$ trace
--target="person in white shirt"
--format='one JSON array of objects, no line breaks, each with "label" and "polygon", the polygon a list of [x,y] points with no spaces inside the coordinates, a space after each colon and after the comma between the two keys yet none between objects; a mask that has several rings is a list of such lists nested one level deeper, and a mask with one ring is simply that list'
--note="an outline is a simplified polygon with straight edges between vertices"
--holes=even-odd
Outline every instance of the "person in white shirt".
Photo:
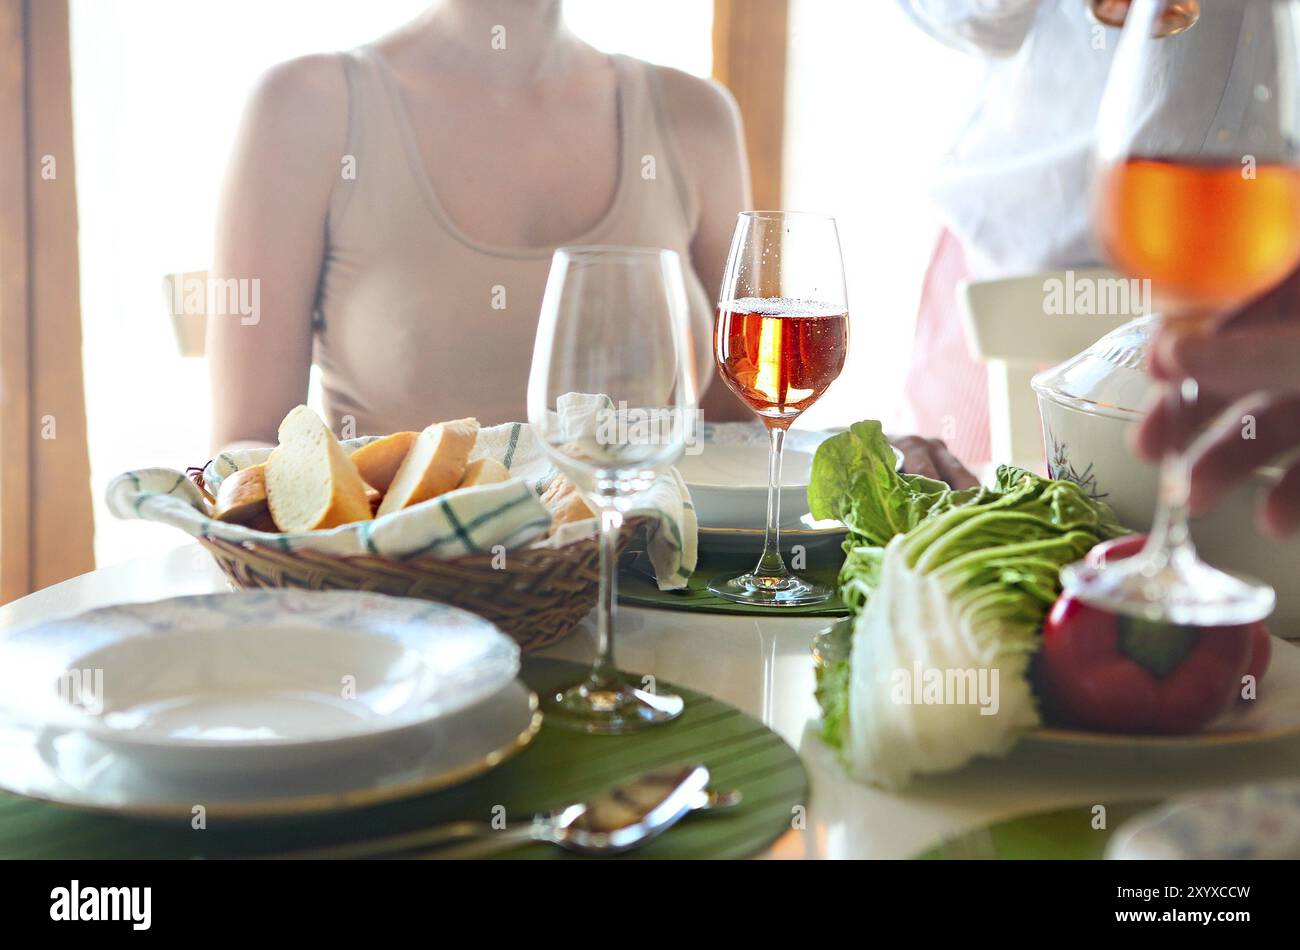
[{"label": "person in white shirt", "polygon": [[[932,192],[945,225],[925,280],[907,395],[912,409],[911,429],[925,435],[942,432],[958,457],[970,465],[988,461],[986,370],[971,358],[957,315],[954,294],[958,281],[969,276],[988,278],[1096,265],[1100,258],[1091,240],[1090,192],[1098,113],[1120,32],[1093,21],[1086,0],[899,0],[918,26],[947,45],[987,58],[989,65],[979,104],[963,128],[936,179]],[[1200,423],[1236,399],[1229,416],[1250,413],[1267,425],[1270,436],[1245,444],[1231,433],[1209,441],[1193,468],[1193,509],[1207,509],[1256,466],[1283,458],[1284,478],[1261,502],[1260,529],[1277,536],[1300,530],[1300,312],[1300,272],[1202,339],[1186,338],[1166,329],[1158,336],[1151,361],[1153,376],[1165,380],[1194,375],[1203,387]],[[1267,69],[1271,47],[1239,49],[1222,38],[1238,36],[1233,6],[1204,7],[1198,23],[1165,48],[1165,64],[1143,91],[1152,119],[1135,134],[1142,140],[1185,155],[1198,155],[1221,129],[1234,128],[1248,105],[1229,96],[1228,76],[1235,68]],[[1169,406],[1157,403],[1137,434],[1136,451],[1152,460],[1180,442],[1173,433],[1188,430],[1190,421],[1171,419]]]},{"label": "person in white shirt", "polygon": [[945,225],[960,242],[973,276],[991,278],[1093,264],[1098,260],[1090,239],[1088,194],[1096,117],[1120,31],[1100,26],[1088,17],[1085,0],[901,0],[904,9],[926,32],[946,44],[987,59],[986,74],[976,108],[965,123],[936,178],[933,194]]},{"label": "person in white shirt", "polygon": [[989,433],[987,369],[973,358],[958,316],[955,295],[958,282],[973,276],[987,278],[1090,265],[1096,261],[1089,239],[1087,195],[1094,123],[1119,30],[1099,28],[1088,20],[1083,0],[899,0],[903,8],[922,29],[944,44],[987,59],[988,64],[978,103],[936,175],[932,194],[944,227],[928,267],[919,308],[912,361],[905,386],[903,420],[908,430],[944,440],[957,457],[973,468],[992,462]]}]

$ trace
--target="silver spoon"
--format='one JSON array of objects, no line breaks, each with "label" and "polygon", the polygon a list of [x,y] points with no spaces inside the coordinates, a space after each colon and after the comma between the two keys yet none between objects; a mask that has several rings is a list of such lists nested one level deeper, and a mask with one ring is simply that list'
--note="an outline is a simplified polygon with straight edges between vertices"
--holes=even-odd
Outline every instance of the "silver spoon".
[{"label": "silver spoon", "polygon": [[693,811],[710,811],[734,807],[742,800],[739,791],[718,792],[707,789],[710,776],[706,766],[696,764],[652,771],[585,801],[497,829],[484,822],[463,821],[373,840],[281,855],[285,858],[352,858],[377,857],[424,858],[482,856],[536,841],[549,843],[586,855],[618,854],[647,842]]}]

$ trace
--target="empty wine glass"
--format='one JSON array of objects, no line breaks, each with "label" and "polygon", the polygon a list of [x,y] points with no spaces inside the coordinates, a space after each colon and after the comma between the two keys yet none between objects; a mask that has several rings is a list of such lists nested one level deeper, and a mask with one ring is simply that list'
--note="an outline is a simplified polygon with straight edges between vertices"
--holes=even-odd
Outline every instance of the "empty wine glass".
[{"label": "empty wine glass", "polygon": [[678,254],[668,250],[621,247],[567,247],[555,251],[542,304],[528,388],[528,420],[549,458],[575,485],[599,516],[600,584],[597,619],[598,654],[586,680],[546,698],[546,721],[591,733],[618,734],[674,719],[683,710],[682,698],[635,687],[616,668],[613,651],[618,546],[625,515],[652,484],[680,458],[695,432],[698,410],[695,353],[684,281]]}]

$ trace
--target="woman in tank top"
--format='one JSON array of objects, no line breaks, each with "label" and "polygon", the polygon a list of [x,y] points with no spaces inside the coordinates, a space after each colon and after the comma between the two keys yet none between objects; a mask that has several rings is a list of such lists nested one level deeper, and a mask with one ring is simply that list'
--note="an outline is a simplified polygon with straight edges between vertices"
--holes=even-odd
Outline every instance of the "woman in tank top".
[{"label": "woman in tank top", "polygon": [[[670,247],[681,256],[702,361],[708,358],[713,308],[737,212],[749,207],[748,176],[737,110],[727,91],[712,82],[622,56],[606,56],[577,39],[562,24],[559,0],[444,0],[417,20],[355,51],[294,59],[268,72],[248,106],[223,193],[213,277],[260,279],[260,320],[254,325],[214,317],[209,333],[216,445],[274,441],[279,419],[306,396],[310,364],[319,365],[327,419],[336,431],[360,435],[422,428],[433,420],[473,415],[487,425],[526,418],[525,392],[540,303],[553,249],[566,243]],[[705,396],[707,418],[750,418],[721,384]]]},{"label": "woman in tank top", "polygon": [[[218,446],[274,443],[279,420],[306,397],[310,366],[319,365],[328,423],[342,436],[424,428],[430,421],[473,415],[487,425],[526,418],[525,392],[539,307],[553,249],[566,243],[668,247],[681,255],[703,373],[705,417],[713,421],[753,418],[711,371],[712,314],[737,213],[749,207],[748,173],[738,112],[732,97],[717,83],[622,56],[607,56],[579,40],[563,25],[560,0],[443,0],[412,23],[351,52],[303,57],[277,66],[263,78],[246,111],[221,200],[213,277],[260,280],[260,320],[210,319],[208,346],[213,392],[213,442]],[[914,441],[907,447],[917,469],[942,468],[941,449]]]}]

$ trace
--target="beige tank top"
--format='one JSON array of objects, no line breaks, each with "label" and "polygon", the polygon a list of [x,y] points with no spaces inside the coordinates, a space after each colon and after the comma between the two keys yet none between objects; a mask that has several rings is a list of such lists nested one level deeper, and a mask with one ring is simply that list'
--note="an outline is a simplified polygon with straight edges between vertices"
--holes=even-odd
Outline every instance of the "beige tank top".
[{"label": "beige tank top", "polygon": [[[526,388],[540,304],[554,247],[495,247],[469,238],[446,215],[428,177],[396,78],[377,51],[366,46],[343,55],[349,93],[348,154],[355,158],[356,177],[341,177],[330,200],[324,263],[318,299],[314,345],[328,418],[338,432],[351,422],[356,435],[419,429],[436,420],[475,416],[485,425],[526,419]],[[681,255],[694,325],[707,341],[712,324],[712,306],[689,260],[694,209],[652,69],[638,60],[614,55],[619,107],[620,165],[613,201],[597,225],[566,243],[667,247]],[[643,176],[643,156],[654,156],[654,178]]]}]

